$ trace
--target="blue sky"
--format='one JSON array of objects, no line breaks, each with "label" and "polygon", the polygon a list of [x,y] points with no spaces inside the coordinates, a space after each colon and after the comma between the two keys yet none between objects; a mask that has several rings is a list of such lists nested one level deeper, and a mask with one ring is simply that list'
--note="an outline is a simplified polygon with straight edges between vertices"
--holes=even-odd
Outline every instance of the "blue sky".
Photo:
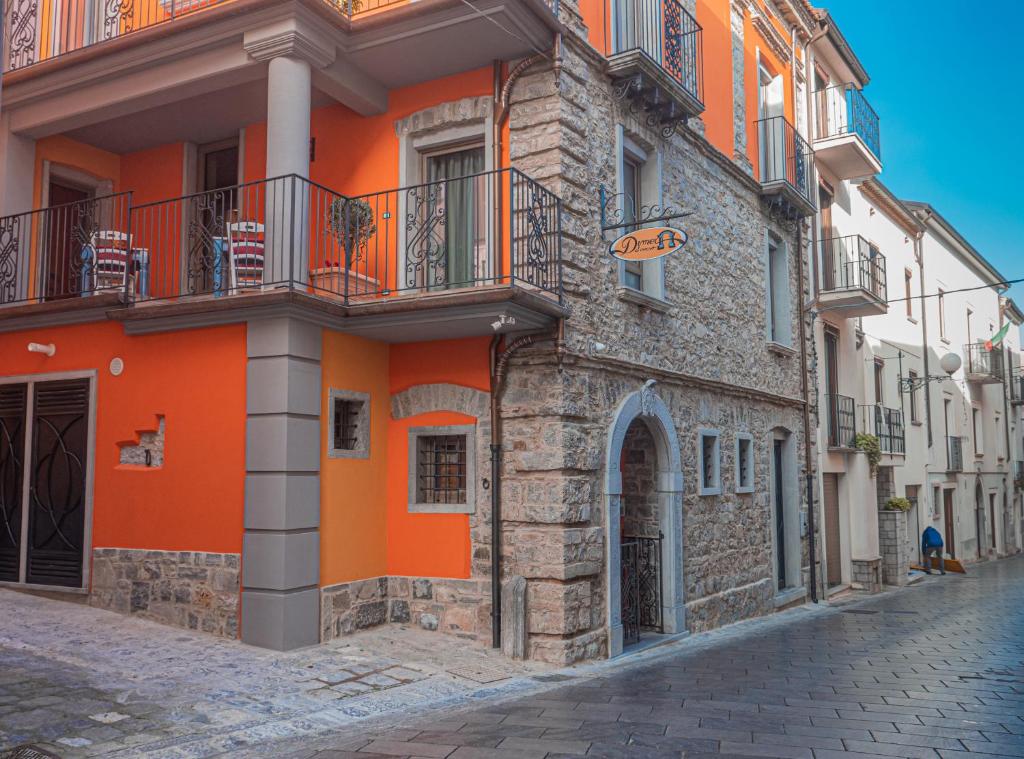
[{"label": "blue sky", "polygon": [[[1024,2],[1017,0],[972,3],[962,0],[822,0],[814,5],[827,7],[872,78],[864,93],[880,117],[883,167],[882,181],[900,198],[929,202],[961,232],[1007,279],[1024,278],[1024,185],[1019,178],[1022,156],[1020,132],[1024,129],[1024,97],[1020,93],[1024,63],[1014,39],[1024,24]],[[1024,285],[1014,285],[1010,295],[1024,309]]]}]

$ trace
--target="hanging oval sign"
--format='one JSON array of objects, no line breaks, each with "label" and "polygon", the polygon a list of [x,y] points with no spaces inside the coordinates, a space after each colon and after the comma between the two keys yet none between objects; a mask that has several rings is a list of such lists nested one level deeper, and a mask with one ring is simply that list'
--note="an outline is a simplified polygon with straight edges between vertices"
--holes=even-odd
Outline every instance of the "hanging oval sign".
[{"label": "hanging oval sign", "polygon": [[641,261],[652,260],[676,252],[684,246],[688,240],[688,236],[684,231],[670,227],[651,227],[637,230],[623,235],[611,243],[610,252],[614,257],[627,261]]}]

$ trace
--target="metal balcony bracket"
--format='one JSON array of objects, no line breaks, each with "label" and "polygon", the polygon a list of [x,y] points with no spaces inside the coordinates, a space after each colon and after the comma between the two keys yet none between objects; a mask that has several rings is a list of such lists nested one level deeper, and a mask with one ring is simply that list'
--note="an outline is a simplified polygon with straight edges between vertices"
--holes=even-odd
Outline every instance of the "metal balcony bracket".
[{"label": "metal balcony bracket", "polygon": [[613,238],[646,225],[661,222],[673,222],[694,215],[694,211],[677,210],[674,206],[656,204],[635,206],[635,201],[624,193],[609,193],[602,184],[599,188],[601,233],[603,241],[610,242],[606,233],[614,232]]},{"label": "metal balcony bracket", "polygon": [[667,139],[673,136],[680,124],[686,125],[688,119],[687,114],[656,83],[651,81],[642,71],[614,82],[613,87],[613,95],[617,100],[629,103],[629,111],[635,116],[644,120],[649,128],[660,129],[662,136]]}]

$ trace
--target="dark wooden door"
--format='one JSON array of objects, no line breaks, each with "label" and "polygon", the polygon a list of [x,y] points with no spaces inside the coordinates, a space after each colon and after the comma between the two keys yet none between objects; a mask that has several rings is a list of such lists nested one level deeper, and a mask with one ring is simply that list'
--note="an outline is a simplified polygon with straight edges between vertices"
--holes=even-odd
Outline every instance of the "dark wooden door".
[{"label": "dark wooden door", "polygon": [[833,223],[832,214],[833,194],[823,186],[819,186],[819,202],[821,221],[821,258],[822,276],[821,285],[824,291],[830,291],[835,289],[837,280],[836,273],[836,263],[838,255],[835,249],[837,244],[833,237]]},{"label": "dark wooden door", "polygon": [[842,583],[841,562],[841,547],[839,523],[840,519],[838,491],[838,474],[823,474],[823,493],[826,549],[827,553],[826,562],[827,583],[831,587]]},{"label": "dark wooden door", "polygon": [[788,579],[786,575],[786,542],[785,507],[783,481],[783,441],[775,439],[773,447],[773,480],[775,484],[774,490],[776,552],[778,589],[783,590],[788,587]]},{"label": "dark wooden door", "polygon": [[945,552],[952,558],[956,558],[955,547],[954,510],[954,495],[955,491],[952,489],[943,489],[944,528]]},{"label": "dark wooden door", "polygon": [[46,299],[58,299],[80,294],[81,251],[85,241],[81,238],[86,231],[83,223],[84,203],[91,196],[85,191],[51,182],[49,188],[49,211],[45,214],[48,238],[46,264],[44,275]]},{"label": "dark wooden door", "polygon": [[0,581],[16,582],[20,580],[20,555],[22,524],[23,490],[27,389],[27,384],[0,385]]},{"label": "dark wooden door", "polygon": [[79,587],[82,583],[86,497],[86,468],[88,449],[89,379],[38,382],[34,387],[31,469],[29,482],[28,533],[26,583]]}]

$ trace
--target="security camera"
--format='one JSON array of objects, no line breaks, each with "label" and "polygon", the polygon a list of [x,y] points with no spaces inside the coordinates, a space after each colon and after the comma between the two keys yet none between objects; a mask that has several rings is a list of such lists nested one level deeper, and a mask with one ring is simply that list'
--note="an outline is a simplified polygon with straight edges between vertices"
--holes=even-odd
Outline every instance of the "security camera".
[{"label": "security camera", "polygon": [[496,332],[500,332],[503,328],[515,326],[516,322],[515,317],[507,314],[501,314],[491,324],[492,329]]}]

